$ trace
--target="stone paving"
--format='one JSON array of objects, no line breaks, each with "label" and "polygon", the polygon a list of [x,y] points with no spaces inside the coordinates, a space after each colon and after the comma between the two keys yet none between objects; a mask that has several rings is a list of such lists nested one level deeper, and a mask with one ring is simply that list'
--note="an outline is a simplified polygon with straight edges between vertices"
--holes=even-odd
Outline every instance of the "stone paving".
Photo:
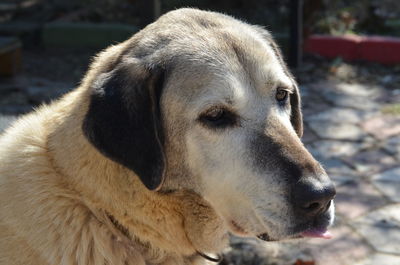
[{"label": "stone paving", "polygon": [[[386,104],[400,102],[400,93],[377,86],[328,80],[323,80],[318,82],[302,84],[301,89],[302,94],[305,129],[303,141],[309,150],[324,166],[337,186],[336,207],[336,221],[332,231],[335,237],[331,240],[315,239],[301,241],[272,244],[250,239],[246,240],[233,238],[231,251],[227,255],[239,249],[241,254],[235,255],[235,261],[228,264],[276,264],[367,265],[377,264],[382,265],[400,265],[400,114],[385,114],[381,108]],[[0,81],[0,132],[14,119],[15,114],[22,113],[30,110],[32,106],[58,96],[73,87],[73,83],[59,83],[38,78],[24,79],[23,75],[14,80]],[[304,263],[296,263],[300,260]]]}]

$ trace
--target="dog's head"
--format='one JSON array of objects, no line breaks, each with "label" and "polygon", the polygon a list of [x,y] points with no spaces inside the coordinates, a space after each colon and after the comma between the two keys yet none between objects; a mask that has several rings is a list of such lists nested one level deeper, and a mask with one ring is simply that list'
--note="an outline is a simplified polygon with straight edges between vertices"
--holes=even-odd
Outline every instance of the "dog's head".
[{"label": "dog's head", "polygon": [[232,233],[245,236],[258,236],[266,240],[277,240],[308,235],[323,236],[333,219],[333,198],[335,190],[324,170],[301,143],[302,120],[298,87],[283,62],[278,48],[267,31],[220,14],[190,9],[183,9],[168,13],[123,44],[123,49],[109,66],[102,70],[93,82],[90,106],[83,125],[84,132],[90,142],[106,156],[132,170],[147,188],[156,192],[165,192],[181,189],[188,189],[203,196],[223,218]]}]

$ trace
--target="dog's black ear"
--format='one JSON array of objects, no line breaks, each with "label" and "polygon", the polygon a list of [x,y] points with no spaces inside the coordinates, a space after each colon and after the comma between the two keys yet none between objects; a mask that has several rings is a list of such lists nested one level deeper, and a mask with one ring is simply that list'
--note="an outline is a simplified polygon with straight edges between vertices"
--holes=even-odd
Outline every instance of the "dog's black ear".
[{"label": "dog's black ear", "polygon": [[292,125],[296,132],[299,137],[301,138],[303,134],[303,122],[301,108],[301,103],[299,91],[299,90],[296,84],[294,93],[290,95],[291,113],[291,121]]},{"label": "dog's black ear", "polygon": [[151,190],[157,190],[161,186],[164,176],[165,161],[163,147],[163,135],[159,102],[165,73],[161,70],[129,69],[125,66],[116,68],[110,72],[101,74],[93,83],[89,107],[82,126],[84,134],[91,143],[103,154],[112,160],[119,163],[135,172],[147,188]]}]

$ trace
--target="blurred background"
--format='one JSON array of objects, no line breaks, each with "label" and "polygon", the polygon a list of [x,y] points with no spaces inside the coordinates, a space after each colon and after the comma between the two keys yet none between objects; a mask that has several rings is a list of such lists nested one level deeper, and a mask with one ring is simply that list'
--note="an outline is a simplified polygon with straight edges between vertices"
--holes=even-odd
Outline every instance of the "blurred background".
[{"label": "blurred background", "polygon": [[282,49],[285,57],[300,85],[303,101],[305,133],[302,139],[305,145],[324,166],[336,184],[338,193],[336,199],[337,218],[333,229],[334,239],[330,240],[315,239],[301,242],[263,243],[254,239],[231,238],[231,247],[226,251],[223,265],[273,264],[308,265],[318,264],[365,265],[369,264],[390,265],[400,264],[400,39],[400,3],[395,0],[195,0],[0,0],[0,132],[20,115],[29,112],[36,106],[54,99],[76,87],[87,69],[92,57],[99,51],[110,45],[123,41],[167,11],[182,7],[191,7],[222,12],[251,23],[261,25],[270,30]]}]

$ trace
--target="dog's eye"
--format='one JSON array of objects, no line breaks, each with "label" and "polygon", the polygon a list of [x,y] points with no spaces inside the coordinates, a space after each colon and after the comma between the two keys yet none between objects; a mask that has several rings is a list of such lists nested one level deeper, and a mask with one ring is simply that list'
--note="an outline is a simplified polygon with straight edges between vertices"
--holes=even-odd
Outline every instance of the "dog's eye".
[{"label": "dog's eye", "polygon": [[286,89],[280,88],[278,88],[276,94],[276,99],[279,103],[284,104],[286,101],[289,95],[289,93]]},{"label": "dog's eye", "polygon": [[208,111],[207,111],[200,116],[199,120],[204,124],[210,127],[219,128],[223,128],[229,126],[234,125],[236,121],[236,117],[235,114],[223,108],[214,108]]}]

